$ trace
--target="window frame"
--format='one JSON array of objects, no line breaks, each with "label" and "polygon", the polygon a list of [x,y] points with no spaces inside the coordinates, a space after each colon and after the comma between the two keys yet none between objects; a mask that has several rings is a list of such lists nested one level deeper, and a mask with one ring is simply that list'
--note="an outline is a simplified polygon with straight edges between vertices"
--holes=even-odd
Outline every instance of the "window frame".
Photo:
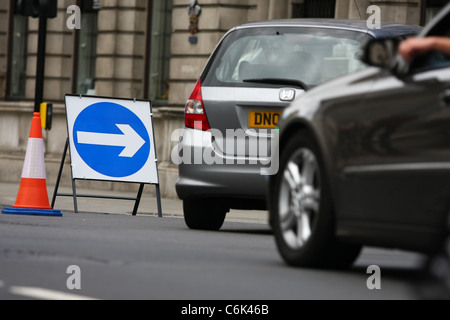
[{"label": "window frame", "polygon": [[[155,11],[155,1],[149,0],[148,2],[147,15],[147,25],[145,63],[143,90],[145,99],[153,100],[152,101],[154,105],[167,105],[169,101],[168,97],[163,99],[162,87],[167,86],[167,94],[170,94],[170,70],[171,48],[171,43],[170,38],[166,43],[164,42],[168,39],[160,40],[157,44],[154,38],[154,32],[158,31],[154,27],[156,22],[155,15],[160,15],[160,12]],[[172,34],[172,20],[174,4],[172,0],[164,1],[164,12],[170,13],[169,17],[164,17],[162,21],[159,19],[160,25],[165,24],[160,31],[160,35],[164,37]],[[152,75],[156,73],[152,68],[155,59],[159,59],[163,59],[163,63],[161,65],[164,74],[159,76],[160,96],[152,96],[156,93],[152,91]],[[164,52],[161,56],[154,57],[156,51],[160,52],[162,50]],[[158,46],[158,50],[154,50],[154,46]],[[164,60],[168,61],[164,65]]]},{"label": "window frame", "polygon": [[[74,35],[74,50],[73,59],[72,92],[75,94],[80,94],[79,92],[80,58],[80,49],[81,33],[83,29],[83,23],[82,26],[82,30],[76,29]],[[97,15],[96,19],[97,27],[96,33],[96,37],[98,37],[98,10],[89,10],[86,12],[86,7],[88,4],[92,4],[93,1],[87,0],[89,1],[83,0],[77,0],[76,5],[82,9],[81,12],[82,18],[85,13],[92,13]],[[96,62],[94,60],[93,74],[92,72],[94,85],[95,89],[96,72],[95,68]],[[97,60],[97,44],[92,51],[94,55],[94,59]]]},{"label": "window frame", "polygon": [[[15,0],[10,0],[9,20],[8,31],[8,38],[7,42],[8,47],[7,52],[7,64],[6,81],[5,96],[5,100],[10,101],[19,101],[27,99],[26,94],[26,81],[27,75],[28,53],[28,46],[29,24],[29,18],[18,15],[15,11]],[[13,64],[14,59],[15,33],[16,28],[15,27],[16,18],[24,19],[23,20],[25,23],[24,29],[26,32],[24,43],[25,47],[24,54],[24,62],[25,82],[22,93],[16,95],[12,94],[13,86],[14,77]]]}]

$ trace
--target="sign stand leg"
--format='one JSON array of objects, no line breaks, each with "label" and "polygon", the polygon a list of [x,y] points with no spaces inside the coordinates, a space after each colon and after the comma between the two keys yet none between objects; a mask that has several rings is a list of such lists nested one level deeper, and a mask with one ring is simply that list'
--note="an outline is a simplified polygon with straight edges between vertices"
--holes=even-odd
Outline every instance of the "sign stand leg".
[{"label": "sign stand leg", "polygon": [[[52,202],[51,207],[54,208],[55,206],[57,196],[67,196],[69,195],[62,194],[58,194],[60,184],[62,177],[65,162],[67,155],[67,154],[69,147],[69,139],[67,139],[66,142],[63,153],[59,171],[52,199]],[[74,212],[78,214],[78,205],[77,201],[76,188],[75,179],[72,179],[72,185],[73,193],[69,196],[73,196],[74,204]]]},{"label": "sign stand leg", "polygon": [[139,207],[143,192],[145,185],[146,184],[141,184],[139,189],[134,208],[133,213],[132,215],[135,216],[137,215],[137,212]]},{"label": "sign stand leg", "polygon": [[163,217],[162,210],[161,198],[160,185],[158,185],[160,184],[156,185],[156,195],[157,199],[158,213],[158,217],[161,218]]},{"label": "sign stand leg", "polygon": [[52,206],[53,210],[56,202],[56,199],[58,192],[62,176],[64,165],[67,154],[67,153],[69,146],[69,139],[67,139],[64,149],[62,157],[62,159],[58,175],[57,180],[55,186],[54,192],[53,194],[51,208]]},{"label": "sign stand leg", "polygon": [[78,208],[77,194],[76,189],[76,183],[75,179],[72,179],[72,186],[73,194],[72,192],[74,207],[74,211],[75,213],[79,213]]}]

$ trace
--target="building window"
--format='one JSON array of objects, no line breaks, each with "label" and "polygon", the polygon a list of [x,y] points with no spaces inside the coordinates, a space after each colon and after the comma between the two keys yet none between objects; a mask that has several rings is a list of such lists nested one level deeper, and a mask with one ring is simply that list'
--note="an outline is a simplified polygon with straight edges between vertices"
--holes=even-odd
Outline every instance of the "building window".
[{"label": "building window", "polygon": [[421,25],[425,25],[431,21],[442,9],[448,2],[448,0],[423,0],[422,5],[422,12]]},{"label": "building window", "polygon": [[13,17],[12,29],[10,33],[10,42],[11,48],[9,60],[10,67],[9,74],[9,83],[8,94],[9,98],[25,98],[26,92],[26,80],[27,58],[28,28],[28,17],[16,14]]},{"label": "building window", "polygon": [[172,16],[173,2],[172,0],[164,1],[159,1],[157,0],[149,2],[152,7],[151,10],[151,27],[149,30],[150,41],[148,50],[150,55],[149,59],[148,82],[148,98],[156,102],[166,102],[168,99],[170,91],[170,81],[169,77],[170,71],[170,51],[172,24]]},{"label": "building window", "polygon": [[77,30],[76,39],[76,53],[75,66],[76,78],[74,92],[78,94],[82,94],[95,95],[95,79],[96,69],[97,47],[98,25],[98,12],[100,8],[98,1],[86,0],[81,0],[79,3],[82,13],[81,18],[81,30]]},{"label": "building window", "polygon": [[304,1],[292,2],[292,18],[334,18],[335,16],[336,0],[302,0]]},{"label": "building window", "polygon": [[305,3],[302,1],[298,2],[292,2],[292,11],[291,18],[304,18],[306,14],[305,11]]}]

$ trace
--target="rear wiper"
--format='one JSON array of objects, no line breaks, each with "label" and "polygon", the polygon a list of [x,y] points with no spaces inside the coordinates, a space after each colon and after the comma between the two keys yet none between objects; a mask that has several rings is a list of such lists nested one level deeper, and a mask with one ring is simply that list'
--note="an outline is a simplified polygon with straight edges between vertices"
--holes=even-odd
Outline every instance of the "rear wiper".
[{"label": "rear wiper", "polygon": [[309,90],[309,86],[307,85],[303,82],[299,80],[290,79],[274,78],[260,78],[258,79],[247,79],[243,80],[243,82],[248,83],[261,83],[266,84],[283,85],[287,85],[295,87],[302,89],[306,91]]}]

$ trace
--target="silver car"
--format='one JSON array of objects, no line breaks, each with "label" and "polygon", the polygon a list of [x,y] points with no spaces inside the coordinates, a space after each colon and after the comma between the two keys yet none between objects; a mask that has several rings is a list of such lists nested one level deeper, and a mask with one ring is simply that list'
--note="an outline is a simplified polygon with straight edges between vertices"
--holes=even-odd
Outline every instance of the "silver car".
[{"label": "silver car", "polygon": [[319,19],[300,19],[248,23],[234,28],[225,35],[214,51],[186,104],[185,117],[186,127],[180,140],[178,151],[179,178],[176,185],[177,193],[184,203],[184,216],[188,227],[192,229],[220,230],[229,209],[266,210],[266,190],[268,177],[278,172],[278,156],[272,153],[272,147],[278,140],[277,127],[282,111],[296,98],[308,90],[332,79],[366,68],[359,58],[361,45],[375,38],[396,38],[401,39],[419,32],[421,27],[393,24],[386,24],[375,30],[368,29],[366,21]]}]

